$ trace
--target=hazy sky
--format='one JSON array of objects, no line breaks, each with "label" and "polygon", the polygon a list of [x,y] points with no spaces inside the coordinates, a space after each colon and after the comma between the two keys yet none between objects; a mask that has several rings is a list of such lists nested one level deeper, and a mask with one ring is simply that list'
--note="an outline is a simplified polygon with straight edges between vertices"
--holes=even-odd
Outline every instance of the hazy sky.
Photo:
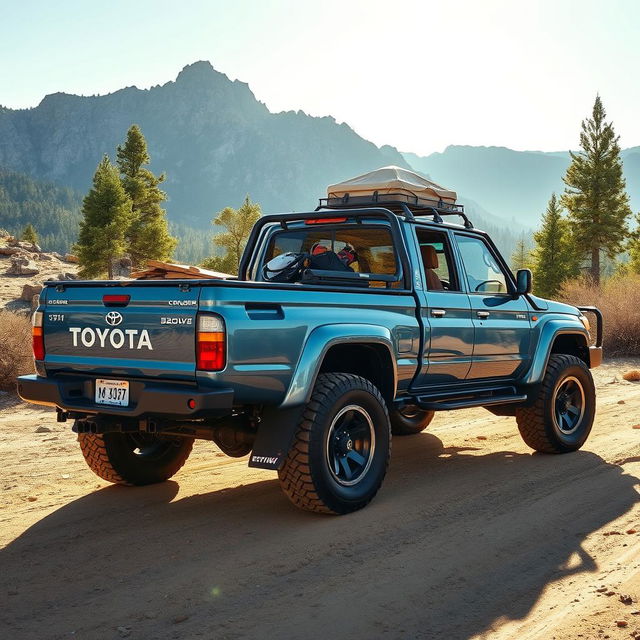
[{"label": "hazy sky", "polygon": [[557,150],[577,147],[580,120],[588,114],[598,91],[625,147],[640,145],[640,0],[560,0],[540,1],[462,0],[420,1],[398,0],[337,1],[329,0],[186,0],[174,1],[0,0],[0,104],[17,109],[37,105],[44,95],[58,91],[88,95],[107,93],[131,84],[143,88],[173,80],[183,66],[199,59],[210,60],[216,69],[248,83],[258,99],[273,111],[301,109],[312,115],[329,115],[346,122],[367,139],[422,154],[440,150],[449,144],[502,145],[517,149]]}]

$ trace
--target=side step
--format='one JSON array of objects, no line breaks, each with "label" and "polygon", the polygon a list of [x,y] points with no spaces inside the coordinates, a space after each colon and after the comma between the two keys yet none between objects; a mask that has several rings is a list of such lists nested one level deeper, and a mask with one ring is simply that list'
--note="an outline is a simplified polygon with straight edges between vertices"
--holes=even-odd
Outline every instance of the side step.
[{"label": "side step", "polygon": [[527,400],[527,394],[518,394],[515,387],[510,386],[506,387],[488,387],[472,390],[468,389],[463,391],[444,393],[425,394],[414,398],[416,404],[421,408],[427,410],[450,410],[508,404],[521,403]]}]

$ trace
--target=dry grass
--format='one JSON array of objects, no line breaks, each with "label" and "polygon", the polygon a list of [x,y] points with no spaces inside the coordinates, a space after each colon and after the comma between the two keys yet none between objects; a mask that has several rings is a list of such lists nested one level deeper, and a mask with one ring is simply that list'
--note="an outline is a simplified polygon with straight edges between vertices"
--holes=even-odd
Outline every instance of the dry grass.
[{"label": "dry grass", "polygon": [[28,373],[32,373],[34,369],[32,357],[31,336],[31,323],[29,318],[4,310],[0,315],[0,389],[15,390],[16,377]]},{"label": "dry grass", "polygon": [[640,355],[640,275],[633,274],[612,278],[603,282],[600,288],[594,287],[591,282],[579,280],[566,283],[561,293],[561,299],[572,304],[591,305],[598,307],[603,312],[604,322],[604,348],[607,356],[623,356]]}]

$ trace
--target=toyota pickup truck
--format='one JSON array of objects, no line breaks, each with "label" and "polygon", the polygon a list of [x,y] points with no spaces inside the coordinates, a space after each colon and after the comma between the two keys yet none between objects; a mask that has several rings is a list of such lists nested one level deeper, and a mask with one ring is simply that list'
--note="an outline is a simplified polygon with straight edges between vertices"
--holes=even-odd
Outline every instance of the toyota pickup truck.
[{"label": "toyota pickup truck", "polygon": [[33,319],[33,345],[36,374],[18,378],[18,391],[23,400],[56,408],[58,422],[72,421],[84,459],[96,474],[107,481],[133,486],[165,481],[183,466],[196,438],[213,441],[228,456],[248,456],[248,466],[276,470],[284,493],[298,508],[342,515],[364,507],[376,495],[386,474],[393,437],[420,433],[439,411],[482,406],[495,414],[513,416],[526,445],[539,452],[562,453],[578,450],[589,436],[597,404],[591,372],[602,360],[602,317],[597,309],[544,300],[531,294],[531,272],[525,269],[513,274],[487,234],[473,227],[460,205],[426,206],[377,197],[375,202],[323,201],[314,212],[263,216],[252,229],[236,279],[47,282]]}]

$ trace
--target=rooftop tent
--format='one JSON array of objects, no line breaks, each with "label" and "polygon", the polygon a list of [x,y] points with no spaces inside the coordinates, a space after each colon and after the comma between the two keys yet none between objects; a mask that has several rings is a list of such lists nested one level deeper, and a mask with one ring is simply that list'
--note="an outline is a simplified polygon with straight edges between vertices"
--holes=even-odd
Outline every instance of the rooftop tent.
[{"label": "rooftop tent", "polygon": [[416,203],[426,203],[441,202],[445,204],[455,204],[457,194],[411,171],[395,166],[387,166],[328,187],[327,194],[329,200],[336,199],[341,199],[348,195],[348,198],[372,196],[377,192],[378,196],[405,201],[409,198],[414,199]]}]

